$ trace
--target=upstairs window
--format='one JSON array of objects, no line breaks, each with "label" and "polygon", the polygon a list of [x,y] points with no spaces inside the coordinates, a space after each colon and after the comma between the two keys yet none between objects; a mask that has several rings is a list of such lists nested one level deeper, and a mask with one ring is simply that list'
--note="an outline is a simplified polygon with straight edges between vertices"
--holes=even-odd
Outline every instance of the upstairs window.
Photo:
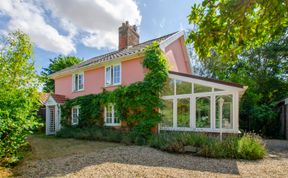
[{"label": "upstairs window", "polygon": [[121,84],[121,66],[120,64],[116,64],[116,65],[107,66],[105,69],[105,86],[116,85]]},{"label": "upstairs window", "polygon": [[77,74],[73,74],[72,80],[73,86],[72,90],[75,91],[79,91],[84,90],[84,73],[79,73]]},{"label": "upstairs window", "polygon": [[73,125],[77,125],[79,121],[79,111],[80,107],[78,106],[74,106],[73,108],[72,106],[71,119],[71,124]]}]

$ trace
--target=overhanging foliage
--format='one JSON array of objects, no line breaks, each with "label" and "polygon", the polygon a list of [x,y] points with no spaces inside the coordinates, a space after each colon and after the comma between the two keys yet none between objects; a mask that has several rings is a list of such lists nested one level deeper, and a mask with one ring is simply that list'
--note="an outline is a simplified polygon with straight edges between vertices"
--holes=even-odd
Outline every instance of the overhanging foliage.
[{"label": "overhanging foliage", "polygon": [[204,60],[215,53],[219,56],[221,56],[223,61],[231,61],[235,62],[237,59],[237,55],[241,54],[245,50],[258,47],[284,34],[288,24],[288,0],[205,0],[200,4],[194,4],[188,17],[189,23],[195,27],[193,31],[189,34],[187,41],[189,43],[193,43],[195,50],[200,58]]}]

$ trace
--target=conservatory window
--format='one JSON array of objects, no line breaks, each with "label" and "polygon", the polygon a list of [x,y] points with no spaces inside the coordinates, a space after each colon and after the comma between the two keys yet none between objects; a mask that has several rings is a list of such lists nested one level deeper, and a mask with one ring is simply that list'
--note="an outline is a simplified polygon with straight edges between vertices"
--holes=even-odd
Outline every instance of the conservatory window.
[{"label": "conservatory window", "polygon": [[177,95],[184,94],[191,94],[192,92],[192,83],[178,80],[176,80],[176,93]]},{"label": "conservatory window", "polygon": [[173,127],[173,100],[164,100],[164,107],[161,111],[162,115],[163,115],[163,119],[161,125],[163,127]]},{"label": "conservatory window", "polygon": [[210,92],[212,92],[212,88],[210,87],[205,86],[197,84],[194,84],[194,93]]},{"label": "conservatory window", "polygon": [[214,89],[215,93],[217,91],[225,91],[223,89],[215,88]]},{"label": "conservatory window", "polygon": [[174,94],[174,80],[169,78],[165,83],[165,84],[162,95],[165,96],[175,95]]},{"label": "conservatory window", "polygon": [[177,127],[190,127],[190,99],[188,98],[182,98],[177,100]]},{"label": "conservatory window", "polygon": [[[238,132],[238,127],[235,123],[238,117],[234,112],[237,112],[238,106],[234,101],[238,102],[238,91],[221,84],[197,80],[185,78],[182,79],[179,75],[174,78],[169,78],[166,82],[161,94],[162,96],[164,106],[161,110],[162,118],[160,125],[160,129],[165,130],[190,131],[209,132],[219,132],[220,124],[225,131],[230,132]],[[222,118],[222,124],[219,123]],[[220,104],[219,100],[221,100],[221,108]]]},{"label": "conservatory window", "polygon": [[211,112],[210,97],[208,96],[206,97],[197,97],[196,100],[196,128],[210,128],[211,126],[211,117],[210,110]]},{"label": "conservatory window", "polygon": [[[232,129],[233,127],[233,104],[232,95],[225,95],[223,96],[216,96],[216,128],[220,128],[220,123],[221,109],[222,111],[222,128],[228,129]],[[223,105],[221,108],[221,98],[223,101]]]}]

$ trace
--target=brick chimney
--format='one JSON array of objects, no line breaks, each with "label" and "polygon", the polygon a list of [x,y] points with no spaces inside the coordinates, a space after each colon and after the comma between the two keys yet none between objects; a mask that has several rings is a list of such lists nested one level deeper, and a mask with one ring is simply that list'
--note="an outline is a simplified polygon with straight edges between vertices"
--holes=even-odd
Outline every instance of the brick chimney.
[{"label": "brick chimney", "polygon": [[128,21],[124,22],[126,23],[122,23],[122,26],[118,28],[119,32],[119,50],[126,48],[129,46],[133,46],[139,44],[139,34],[137,33],[137,29],[136,25],[130,26]]}]

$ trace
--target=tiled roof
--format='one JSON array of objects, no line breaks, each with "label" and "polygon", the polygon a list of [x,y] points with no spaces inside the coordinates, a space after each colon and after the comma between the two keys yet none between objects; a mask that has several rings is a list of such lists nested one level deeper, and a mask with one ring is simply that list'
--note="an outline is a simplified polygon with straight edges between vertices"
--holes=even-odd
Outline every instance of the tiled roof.
[{"label": "tiled roof", "polygon": [[164,36],[147,41],[134,46],[112,52],[89,59],[80,63],[64,69],[53,74],[51,75],[54,75],[71,70],[80,68],[88,66],[94,64],[99,64],[103,62],[111,61],[115,60],[120,57],[128,56],[130,55],[139,53],[144,51],[145,47],[151,44],[156,41],[161,42],[168,38],[174,34],[177,32],[175,32]]},{"label": "tiled roof", "polygon": [[63,103],[67,100],[69,100],[63,95],[55,94],[51,94],[51,95],[56,102],[59,103]]},{"label": "tiled roof", "polygon": [[48,93],[40,93],[40,95],[39,99],[40,103],[44,105],[48,98],[50,94]]}]

